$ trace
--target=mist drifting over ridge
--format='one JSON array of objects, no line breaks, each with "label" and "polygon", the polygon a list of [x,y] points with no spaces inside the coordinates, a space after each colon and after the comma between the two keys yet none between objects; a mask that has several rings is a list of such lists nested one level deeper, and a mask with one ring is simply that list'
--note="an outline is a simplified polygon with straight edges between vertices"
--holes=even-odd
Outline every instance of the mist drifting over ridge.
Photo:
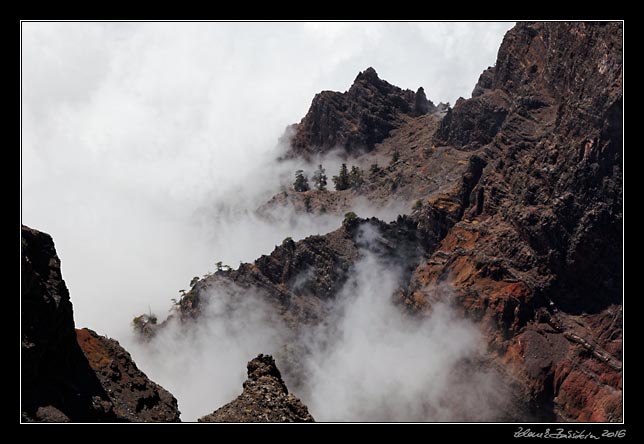
[{"label": "mist drifting over ridge", "polygon": [[[367,224],[359,228],[360,258],[351,270],[349,279],[332,300],[327,301],[324,322],[296,331],[290,329],[260,291],[224,284],[210,288],[202,298],[205,305],[197,322],[184,324],[174,319],[148,342],[134,342],[128,346],[151,376],[178,396],[183,421],[195,421],[215,405],[222,405],[237,395],[245,378],[244,365],[249,357],[264,351],[275,356],[288,385],[308,406],[317,421],[488,421],[501,419],[506,413],[511,401],[499,375],[477,363],[485,348],[479,332],[471,322],[457,316],[447,304],[437,302],[429,316],[411,317],[393,302],[393,294],[404,281],[403,264],[382,252],[383,239],[375,226]],[[294,281],[311,279],[309,270],[304,270]]]},{"label": "mist drifting over ridge", "polygon": [[[338,215],[312,216],[282,210],[267,222],[254,211],[281,187],[290,185],[294,169],[315,167],[302,161],[274,162],[284,147],[275,146],[285,127],[303,117],[314,93],[326,89],[345,91],[357,72],[372,64],[392,83],[413,89],[423,85],[432,101],[455,101],[458,96],[468,97],[480,71],[492,63],[498,43],[511,24],[359,24],[227,24],[31,23],[23,25],[23,221],[53,234],[64,263],[63,273],[74,299],[77,326],[89,326],[126,344],[143,369],[178,395],[185,419],[193,419],[234,395],[243,377],[243,363],[256,352],[272,353],[286,334],[265,318],[247,318],[257,307],[236,308],[235,325],[252,325],[250,336],[237,337],[230,348],[232,322],[214,323],[211,329],[173,338],[171,344],[191,344],[194,355],[202,357],[222,354],[227,358],[201,366],[181,385],[189,359],[175,350],[164,350],[177,358],[161,365],[134,344],[130,330],[131,317],[149,310],[163,318],[179,289],[186,288],[191,278],[212,271],[217,260],[234,267],[270,251],[287,236],[297,239],[337,229],[342,219]],[[320,353],[330,362],[305,361],[315,381],[307,397],[325,419],[337,419],[326,412],[327,375],[339,370],[332,365],[361,342],[351,333],[331,354]],[[206,406],[190,401],[198,397],[193,380],[208,381],[207,369],[216,372],[225,390],[213,387]],[[463,325],[456,328],[463,335],[462,356],[475,349],[475,339]],[[390,414],[381,409],[373,412],[345,412],[352,418],[369,420]],[[366,204],[357,214],[395,217],[397,209],[380,214]],[[341,160],[328,158],[325,163],[331,176]],[[387,391],[377,394],[357,393],[358,399],[389,395]],[[356,374],[344,375],[349,388]],[[166,367],[166,376],[151,368]],[[348,319],[336,314],[340,326]],[[356,295],[356,305],[366,300]]]},{"label": "mist drifting over ridge", "polygon": [[[274,187],[270,173],[257,180],[256,172],[272,172],[266,166],[275,156],[275,146],[285,127],[303,117],[315,92],[326,89],[345,91],[357,72],[373,64],[389,82],[413,89],[423,84],[432,100],[454,101],[460,95],[467,97],[481,70],[493,62],[498,44],[511,23],[22,23],[23,140],[22,149],[23,222],[53,234],[65,266],[63,272],[74,298],[77,323],[117,337],[125,333],[132,316],[149,308],[162,314],[169,300],[195,276],[211,270],[217,259],[236,266],[240,260],[251,260],[288,235],[298,238],[291,232],[267,230],[262,242],[242,243],[244,237],[203,217],[221,201],[244,201],[246,207],[255,210],[248,200]],[[237,240],[218,245],[217,239]],[[302,229],[302,236],[316,232]]]}]

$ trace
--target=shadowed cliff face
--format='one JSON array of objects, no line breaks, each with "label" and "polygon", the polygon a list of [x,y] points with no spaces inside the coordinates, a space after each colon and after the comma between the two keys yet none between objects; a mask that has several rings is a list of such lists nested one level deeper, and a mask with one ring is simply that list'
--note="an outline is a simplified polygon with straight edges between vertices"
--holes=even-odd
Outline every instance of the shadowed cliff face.
[{"label": "shadowed cliff face", "polygon": [[136,367],[129,354],[114,341],[98,335],[90,330],[75,330],[72,307],[67,288],[62,278],[60,266],[52,238],[47,234],[22,226],[22,288],[21,311],[22,320],[21,362],[22,366],[21,407],[23,421],[73,422],[177,421],[179,417],[176,399],[161,387],[148,380]]},{"label": "shadowed cliff face", "polygon": [[22,298],[21,302],[22,340],[21,354],[22,372],[21,400],[23,420],[34,421],[113,421],[117,419],[108,397],[88,363],[76,341],[72,308],[68,291],[60,273],[60,264],[50,235],[22,226]]},{"label": "shadowed cliff face", "polygon": [[[486,165],[463,208],[464,215],[447,233],[430,259],[419,267],[411,284],[413,301],[430,301],[434,285],[445,281],[456,289],[456,301],[465,315],[480,319],[490,338],[490,344],[524,382],[528,398],[535,400],[536,410],[546,418],[570,421],[617,421],[621,419],[622,181],[622,31],[620,23],[520,23],[507,34],[499,51],[497,65],[483,73],[471,99],[459,101],[446,116],[434,138],[435,142],[476,151]],[[420,219],[432,217],[430,208]]]},{"label": "shadowed cliff face", "polygon": [[243,289],[259,289],[267,300],[289,326],[296,329],[308,324],[313,325],[324,318],[325,304],[331,303],[352,272],[352,267],[360,257],[360,232],[362,228],[369,227],[382,233],[382,239],[378,242],[380,254],[403,266],[408,278],[422,253],[416,231],[416,224],[407,217],[402,217],[389,225],[377,219],[347,219],[339,229],[322,236],[310,236],[298,243],[288,238],[269,255],[263,255],[252,264],[243,264],[236,270],[220,271],[197,282],[191,290],[180,300],[179,313],[182,318],[199,319],[203,306],[213,294],[211,290],[224,287],[231,282]]}]

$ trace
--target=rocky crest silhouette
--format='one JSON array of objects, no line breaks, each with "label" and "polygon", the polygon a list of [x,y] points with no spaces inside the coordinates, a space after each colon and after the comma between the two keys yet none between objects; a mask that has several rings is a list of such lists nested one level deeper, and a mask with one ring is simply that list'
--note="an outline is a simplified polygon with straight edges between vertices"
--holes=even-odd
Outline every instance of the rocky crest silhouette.
[{"label": "rocky crest silhouette", "polygon": [[289,392],[284,382],[272,356],[260,354],[247,364],[248,378],[243,384],[243,392],[239,397],[210,414],[200,418],[198,422],[315,422],[304,404]]},{"label": "rocky crest silhouette", "polygon": [[72,306],[67,288],[62,278],[60,264],[52,239],[49,235],[22,225],[21,368],[22,374],[21,397],[22,420],[26,422],[120,422],[179,421],[179,412],[176,399],[162,387],[149,380],[136,366],[129,355],[116,341],[98,335],[87,329],[75,330]]}]

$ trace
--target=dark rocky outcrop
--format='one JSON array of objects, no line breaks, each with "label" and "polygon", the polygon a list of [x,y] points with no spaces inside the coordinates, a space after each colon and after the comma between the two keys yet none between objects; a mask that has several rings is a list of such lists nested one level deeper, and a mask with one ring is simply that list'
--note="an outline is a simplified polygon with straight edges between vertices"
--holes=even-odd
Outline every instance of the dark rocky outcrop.
[{"label": "dark rocky outcrop", "polygon": [[[62,278],[60,266],[52,238],[46,234],[22,225],[21,361],[21,408],[23,421],[78,422],[166,421],[178,419],[179,413],[175,399],[136,368],[129,355],[115,341],[99,336],[88,330],[78,330],[78,339],[73,317],[73,310],[66,285]],[[159,408],[155,396],[161,397],[163,406]]]},{"label": "dark rocky outcrop", "polygon": [[[360,247],[368,248],[384,259],[400,265],[407,264],[406,277],[410,276],[422,252],[416,229],[416,223],[407,217],[400,217],[397,221],[387,224],[375,218],[365,219],[347,219],[339,229],[325,235],[310,236],[298,242],[288,238],[269,255],[263,255],[252,264],[244,263],[237,270],[219,271],[198,281],[194,286],[180,301],[179,312],[183,319],[199,319],[202,306],[208,302],[212,289],[234,285],[239,288],[259,290],[291,328],[297,329],[307,324],[313,324],[324,318],[325,304],[331,302],[350,274],[355,263],[360,257]],[[363,235],[366,229],[380,234],[376,239],[366,242]]]},{"label": "dark rocky outcrop", "polygon": [[369,68],[359,73],[350,89],[344,93],[324,91],[316,95],[307,114],[300,123],[294,126],[294,135],[291,141],[291,154],[303,156],[322,153],[338,147],[349,153],[355,153],[372,150],[376,144],[387,138],[392,130],[399,127],[404,121],[402,116],[419,116],[434,111],[434,104],[427,99],[422,87],[415,93],[410,90],[402,90],[380,79],[373,68]]},{"label": "dark rocky outcrop", "polygon": [[[371,207],[387,208],[394,203],[401,209],[392,215],[392,220],[398,214],[408,213],[417,200],[424,200],[446,192],[461,180],[461,176],[466,172],[470,153],[450,146],[436,146],[432,139],[443,116],[438,112],[415,117],[405,116],[399,127],[391,131],[389,136],[379,143],[368,153],[356,154],[347,160],[348,167],[357,166],[362,170],[364,181],[358,189],[351,188],[343,191],[334,190],[330,183],[327,191],[314,190],[303,192],[297,192],[292,189],[284,190],[274,196],[260,208],[260,213],[269,215],[278,208],[288,206],[299,212],[337,214],[342,215],[355,209],[360,202],[368,201]],[[326,170],[329,177],[339,172]]]},{"label": "dark rocky outcrop", "polygon": [[231,402],[198,420],[200,422],[314,422],[313,418],[304,404],[292,394],[290,394],[284,382],[272,356],[260,354],[247,364],[248,379],[243,383],[243,391],[241,395]]},{"label": "dark rocky outcrop", "polygon": [[118,418],[108,397],[83,354],[76,340],[72,307],[67,288],[61,276],[60,261],[57,256],[52,238],[48,235],[24,226],[22,230],[22,288],[21,311],[22,330],[21,363],[22,374],[21,399],[23,419],[37,421],[114,421]]},{"label": "dark rocky outcrop", "polygon": [[95,373],[113,405],[113,410],[118,417],[133,422],[178,422],[180,413],[177,406],[177,400],[165,389],[152,381],[138,368],[127,351],[121,347],[118,341],[101,336],[89,329],[76,330],[78,342],[92,369]]}]

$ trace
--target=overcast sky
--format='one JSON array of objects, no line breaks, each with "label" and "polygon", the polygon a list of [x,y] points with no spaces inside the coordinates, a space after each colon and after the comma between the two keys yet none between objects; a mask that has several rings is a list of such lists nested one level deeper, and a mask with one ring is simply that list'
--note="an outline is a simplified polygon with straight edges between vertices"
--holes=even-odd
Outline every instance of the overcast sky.
[{"label": "overcast sky", "polygon": [[187,288],[190,277],[212,271],[215,260],[224,256],[234,265],[271,251],[216,252],[218,246],[202,236],[194,215],[197,209],[222,197],[266,155],[270,155],[285,127],[303,118],[314,95],[321,90],[347,90],[358,72],[372,65],[382,78],[397,86],[415,90],[422,85],[431,101],[454,103],[459,96],[469,97],[481,71],[494,63],[503,35],[514,23],[22,23],[22,223],[52,234],[61,260],[63,275],[71,293],[77,327],[89,326],[101,333],[117,337],[135,313],[150,310],[164,312],[179,289]]}]

